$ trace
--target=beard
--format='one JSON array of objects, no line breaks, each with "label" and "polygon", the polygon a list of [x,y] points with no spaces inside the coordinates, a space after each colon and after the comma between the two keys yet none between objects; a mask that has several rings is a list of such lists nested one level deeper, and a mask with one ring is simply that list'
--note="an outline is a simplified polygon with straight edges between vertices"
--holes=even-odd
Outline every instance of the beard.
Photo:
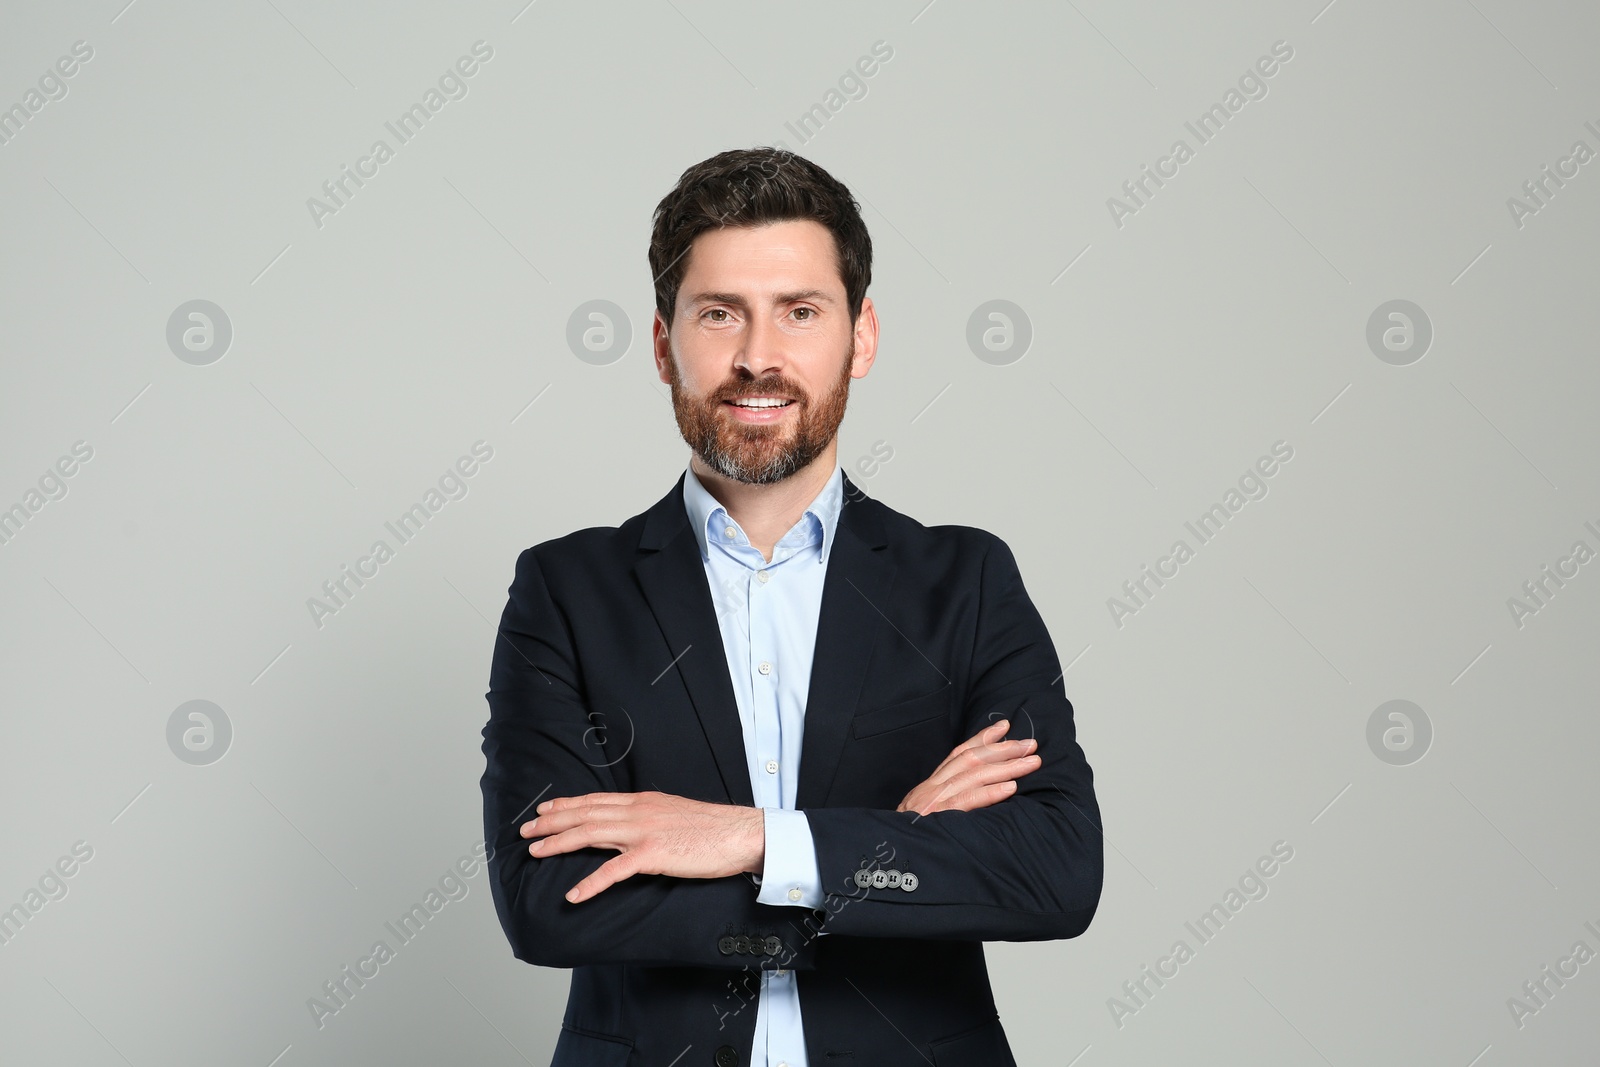
[{"label": "beard", "polygon": [[[746,484],[772,484],[792,475],[820,456],[834,438],[845,414],[854,348],[854,337],[840,373],[823,396],[812,398],[791,381],[775,373],[758,379],[741,370],[738,377],[703,397],[692,395],[683,387],[675,357],[669,360],[671,394],[676,422],[685,441],[708,468],[725,477]],[[740,423],[724,402],[742,397],[767,395],[793,398],[793,418],[786,414],[778,424]]]}]

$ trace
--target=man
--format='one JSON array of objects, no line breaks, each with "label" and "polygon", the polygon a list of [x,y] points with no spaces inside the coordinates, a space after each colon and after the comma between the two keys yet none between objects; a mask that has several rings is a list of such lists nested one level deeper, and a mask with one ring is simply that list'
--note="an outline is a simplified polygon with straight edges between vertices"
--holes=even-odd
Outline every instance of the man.
[{"label": "man", "polygon": [[871,243],[849,190],[813,163],[783,151],[727,151],[688,169],[656,210],[649,260],[656,281],[655,362],[692,455],[681,479],[657,504],[615,528],[590,528],[534,546],[520,555],[492,660],[483,785],[492,897],[517,959],[574,971],[553,1065],[780,1067],[1014,1065],[985,970],[982,941],[1074,938],[1088,927],[1099,901],[1103,867],[1099,813],[1053,645],[1004,541],[973,526],[926,527],[863,494],[837,465],[837,436],[851,379],[867,375],[879,336],[869,285]]}]

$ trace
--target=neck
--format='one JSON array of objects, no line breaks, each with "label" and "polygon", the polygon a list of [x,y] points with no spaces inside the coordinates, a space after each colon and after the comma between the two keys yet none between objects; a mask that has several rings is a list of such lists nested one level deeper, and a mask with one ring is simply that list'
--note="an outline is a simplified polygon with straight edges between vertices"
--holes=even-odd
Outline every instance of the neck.
[{"label": "neck", "polygon": [[837,465],[835,440],[808,465],[781,481],[769,484],[749,484],[725,477],[710,469],[697,454],[691,456],[691,470],[707,490],[739,525],[765,559],[771,561],[776,541],[791,529],[827,483]]}]

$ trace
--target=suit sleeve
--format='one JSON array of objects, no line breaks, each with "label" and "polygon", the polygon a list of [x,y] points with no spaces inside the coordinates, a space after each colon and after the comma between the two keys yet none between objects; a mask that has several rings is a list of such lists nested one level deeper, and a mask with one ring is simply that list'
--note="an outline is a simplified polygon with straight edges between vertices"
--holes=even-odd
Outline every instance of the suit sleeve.
[{"label": "suit sleeve", "polygon": [[816,915],[802,909],[758,904],[756,888],[746,874],[714,879],[683,879],[660,875],[634,875],[575,905],[565,900],[564,893],[618,852],[592,847],[537,859],[518,830],[542,798],[619,791],[599,738],[603,723],[586,708],[568,622],[552,597],[534,548],[520,555],[492,656],[488,721],[482,732],[486,769],[481,779],[491,892],[500,922],[516,957],[531,964],[566,968],[592,964],[690,965],[734,969],[814,967]]},{"label": "suit sleeve", "polygon": [[[981,566],[981,585],[968,695],[963,707],[965,739],[999,718],[1009,718],[1008,738],[1036,737],[1042,765],[1019,780],[1017,791],[999,803],[972,811],[911,812],[845,807],[806,808],[826,897],[824,933],[839,935],[1003,941],[1051,940],[1075,937],[1087,929],[1098,905],[1103,875],[1102,833],[1090,767],[1076,739],[1072,708],[1061,682],[1062,670],[1044,622],[1027,595],[1011,550],[993,537]],[[872,875],[881,870],[893,885],[876,885]]]}]

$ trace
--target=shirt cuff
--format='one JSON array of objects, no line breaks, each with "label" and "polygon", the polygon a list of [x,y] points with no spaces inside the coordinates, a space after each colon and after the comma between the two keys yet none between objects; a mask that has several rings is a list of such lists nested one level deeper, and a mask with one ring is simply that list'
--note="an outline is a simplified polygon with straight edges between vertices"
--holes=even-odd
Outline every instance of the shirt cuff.
[{"label": "shirt cuff", "polygon": [[810,826],[804,812],[793,809],[764,807],[765,852],[757,902],[768,905],[783,905],[815,909],[822,906],[824,896]]}]

